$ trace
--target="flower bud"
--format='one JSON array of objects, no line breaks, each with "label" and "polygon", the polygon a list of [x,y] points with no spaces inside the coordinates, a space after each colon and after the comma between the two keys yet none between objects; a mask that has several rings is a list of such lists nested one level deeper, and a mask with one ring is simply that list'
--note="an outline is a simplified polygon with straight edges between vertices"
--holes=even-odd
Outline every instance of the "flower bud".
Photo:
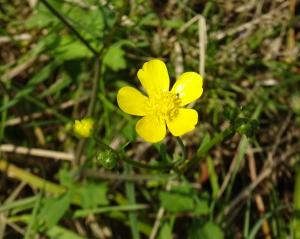
[{"label": "flower bud", "polygon": [[75,122],[73,126],[74,133],[79,137],[83,138],[87,138],[91,136],[93,132],[94,122],[95,121],[91,118],[85,118],[81,120],[75,120]]},{"label": "flower bud", "polygon": [[118,158],[118,153],[111,149],[105,149],[97,154],[96,158],[97,162],[98,163],[106,169],[112,170],[110,169],[112,169],[116,166]]}]

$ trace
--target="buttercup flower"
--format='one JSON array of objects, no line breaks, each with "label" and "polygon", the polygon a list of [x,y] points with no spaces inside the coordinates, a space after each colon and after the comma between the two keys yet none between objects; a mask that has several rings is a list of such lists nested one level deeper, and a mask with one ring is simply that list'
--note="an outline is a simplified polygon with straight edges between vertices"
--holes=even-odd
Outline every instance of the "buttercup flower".
[{"label": "buttercup flower", "polygon": [[85,118],[81,120],[75,120],[74,126],[73,127],[74,133],[78,136],[83,138],[87,138],[91,136],[92,132],[93,132],[94,120],[90,118]]},{"label": "buttercup flower", "polygon": [[171,133],[175,136],[180,136],[194,129],[198,121],[198,114],[196,110],[183,108],[182,107],[198,99],[202,94],[203,90],[202,86],[203,82],[202,78],[198,73],[192,72],[183,73],[177,80],[171,90],[169,92],[169,86],[170,82],[168,72],[165,63],[158,59],[154,59],[145,63],[142,68],[138,71],[137,75],[148,96],[147,97],[139,91],[132,87],[127,86],[120,89],[117,95],[117,101],[120,108],[125,112],[132,115],[143,116],[136,124],[136,130],[139,136],[143,138],[146,141],[153,143],[161,141],[166,136],[166,125]]}]

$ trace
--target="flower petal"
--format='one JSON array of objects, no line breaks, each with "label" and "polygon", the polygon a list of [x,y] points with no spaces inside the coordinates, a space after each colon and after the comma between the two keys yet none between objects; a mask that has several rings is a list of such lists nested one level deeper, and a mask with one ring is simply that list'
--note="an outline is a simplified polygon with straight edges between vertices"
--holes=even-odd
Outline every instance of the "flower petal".
[{"label": "flower petal", "polygon": [[149,95],[150,95],[158,91],[169,91],[169,81],[170,83],[168,72],[166,66],[164,62],[158,59],[154,59],[144,63],[143,68],[138,71],[137,75],[142,85],[148,94]]},{"label": "flower petal", "polygon": [[186,72],[181,75],[175,83],[171,91],[172,92],[178,94],[179,94],[179,98],[181,99],[181,104],[179,105],[183,106],[192,102],[199,98],[202,94],[203,90],[202,85],[203,85],[203,81],[202,76],[195,72]]},{"label": "flower petal", "polygon": [[146,141],[153,143],[159,142],[159,141],[163,140],[166,134],[166,129],[165,122],[152,115],[147,115],[149,116],[145,116],[137,122],[136,126],[136,130],[140,137],[141,137]]},{"label": "flower petal", "polygon": [[179,109],[179,112],[177,116],[171,120],[167,120],[167,124],[168,128],[173,135],[175,136],[179,136],[184,134],[193,130],[198,121],[198,112],[192,109]]},{"label": "flower petal", "polygon": [[126,113],[139,116],[143,116],[147,114],[147,110],[146,112],[147,106],[148,98],[145,96],[140,92],[134,88],[132,87],[122,87],[118,92],[117,97],[117,101],[120,108]]}]

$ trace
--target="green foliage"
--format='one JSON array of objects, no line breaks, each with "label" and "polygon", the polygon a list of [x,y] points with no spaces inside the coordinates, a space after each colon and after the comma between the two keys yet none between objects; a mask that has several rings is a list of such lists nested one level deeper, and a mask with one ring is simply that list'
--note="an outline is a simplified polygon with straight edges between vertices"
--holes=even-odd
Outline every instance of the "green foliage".
[{"label": "green foliage", "polygon": [[211,222],[208,222],[203,225],[199,226],[197,220],[193,225],[190,232],[189,237],[189,239],[224,239],[224,234],[222,231],[219,226]]},{"label": "green foliage", "polygon": [[69,192],[57,198],[47,198],[43,199],[41,208],[39,214],[38,212],[37,221],[39,228],[39,230],[42,231],[46,229],[51,228],[59,222],[59,221],[65,214],[69,208],[71,202],[71,198],[72,194]]},{"label": "green foliage", "polygon": [[55,226],[57,227],[52,227],[51,229],[47,230],[46,234],[51,238],[60,239],[83,239],[84,237],[78,235],[73,232],[62,227]]},{"label": "green foliage", "polygon": [[91,181],[86,181],[82,183],[74,183],[74,172],[69,172],[65,169],[61,169],[58,174],[61,184],[67,187],[69,191],[69,194],[73,197],[78,198],[78,203],[81,207],[86,208],[95,208],[100,205],[106,205],[108,204],[107,193],[107,185],[104,183],[99,183]]},{"label": "green foliage", "polygon": [[[267,223],[273,237],[282,239],[297,237],[299,225],[299,173],[294,170],[299,161],[300,87],[297,21],[298,2],[294,9],[287,2],[266,0],[256,4],[246,4],[242,1],[229,1],[222,5],[214,1],[190,1],[188,5],[181,1],[155,1],[133,0],[128,4],[123,0],[102,1],[96,0],[74,1],[49,0],[29,1],[1,1],[0,22],[0,175],[0,212],[4,220],[0,224],[0,238],[91,238],[97,237],[100,228],[105,238],[150,238],[150,234],[156,231],[155,238],[224,239],[241,235],[248,239],[264,235],[263,228]],[[155,145],[146,144],[137,135],[135,129],[137,118],[126,115],[117,107],[116,93],[124,85],[138,86],[137,70],[150,58],[160,58],[168,64],[171,82],[183,71],[199,71],[199,52],[204,49],[205,56],[204,93],[195,105],[199,119],[194,131],[182,137],[180,146],[169,133],[163,142]],[[95,136],[81,142],[71,133],[74,120],[90,116],[95,120]],[[199,38],[199,33],[206,33],[198,14],[205,17],[207,33],[205,48]],[[262,196],[265,211],[260,211],[253,194]],[[240,195],[244,192],[250,192],[247,199]],[[269,186],[268,180],[273,178],[273,172],[276,177]],[[257,182],[251,177],[255,169]],[[102,145],[109,145],[112,149],[103,149]],[[165,208],[163,215],[159,215],[160,208]],[[52,6],[52,10],[45,5],[45,1]]]},{"label": "green foliage", "polygon": [[60,36],[53,38],[48,44],[50,45],[46,46],[51,49],[49,52],[51,55],[53,57],[60,60],[61,61],[65,61],[72,60],[80,58],[88,58],[92,56],[92,54],[87,47],[83,45],[74,38],[73,37],[65,36]]},{"label": "green foliage", "polygon": [[158,239],[170,239],[174,238],[172,236],[172,231],[170,225],[167,223],[163,223],[163,224],[160,230],[158,237]]},{"label": "green foliage", "polygon": [[126,68],[126,62],[124,58],[125,53],[122,47],[123,43],[122,45],[121,41],[110,46],[103,60],[105,65],[112,69],[114,71],[118,71]]},{"label": "green foliage", "polygon": [[89,182],[91,183],[85,183],[77,187],[76,192],[79,196],[80,200],[80,203],[83,208],[93,208],[98,206],[99,205],[106,205],[108,204],[107,195],[106,197],[107,192],[107,188],[106,184],[100,183],[95,183]]},{"label": "green foliage", "polygon": [[196,192],[188,185],[184,185],[180,186],[177,186],[172,188],[169,192],[167,191],[163,191],[159,194],[161,205],[168,211],[172,213],[187,212],[192,212],[196,215],[201,215],[209,213],[208,199],[206,194],[202,194],[201,196],[198,196]]}]

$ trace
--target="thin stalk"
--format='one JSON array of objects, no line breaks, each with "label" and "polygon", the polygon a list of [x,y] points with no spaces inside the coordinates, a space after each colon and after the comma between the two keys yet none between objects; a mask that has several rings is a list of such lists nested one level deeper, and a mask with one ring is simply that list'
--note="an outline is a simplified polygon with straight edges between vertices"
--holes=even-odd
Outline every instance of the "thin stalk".
[{"label": "thin stalk", "polygon": [[[129,218],[132,236],[133,239],[139,239],[140,237],[140,235],[138,229],[138,224],[137,215],[135,211],[131,211],[133,212],[129,212]],[[126,195],[128,199],[128,202],[133,205],[136,204],[135,194],[135,190],[134,183],[129,181],[127,181],[126,184]],[[125,174],[129,174],[128,175],[132,173],[132,169],[131,165],[124,163]]]},{"label": "thin stalk", "polygon": [[125,211],[130,211],[143,210],[148,208],[148,205],[142,204],[135,204],[133,205],[122,205],[112,206],[102,207],[100,208],[76,210],[74,214],[74,218],[86,217],[87,216],[91,214],[97,214],[108,213],[116,211],[118,212]]},{"label": "thin stalk", "polygon": [[234,133],[234,129],[232,126],[224,131],[215,135],[211,140],[198,150],[195,157],[188,161],[186,161],[179,167],[179,171],[182,173],[183,173],[189,168],[193,165],[199,162],[208,151],[216,145],[220,143],[226,138],[232,134]]},{"label": "thin stalk", "polygon": [[[97,96],[99,85],[99,78],[101,74],[102,65],[101,67],[102,62],[100,58],[101,58],[100,54],[99,56],[97,56],[95,60],[95,63],[94,70],[95,68],[93,80],[93,86],[90,101],[87,114],[88,117],[93,117],[95,110]],[[75,159],[73,164],[75,168],[81,164],[80,160],[87,142],[87,140],[85,139],[83,139],[79,141],[75,155]]]},{"label": "thin stalk", "polygon": [[[105,39],[103,43],[102,47],[98,53],[96,52],[95,57],[96,55],[94,70],[94,76],[92,82],[93,86],[91,94],[91,96],[88,108],[87,116],[89,117],[93,117],[95,113],[96,104],[98,92],[99,90],[100,80],[102,72],[102,66],[103,60],[102,62],[103,57],[108,49],[108,47],[111,43],[114,35],[120,24],[119,24],[122,18],[123,14],[123,7],[121,12],[120,10],[117,17],[117,18],[111,30],[108,35]],[[78,167],[81,163],[80,160],[85,148],[87,141],[86,139],[81,139],[83,140],[80,140],[77,146],[76,155],[73,165],[74,167]],[[104,86],[102,90],[104,93]]]},{"label": "thin stalk", "polygon": [[32,212],[32,214],[28,224],[24,238],[25,239],[35,238],[35,231],[33,229],[34,225],[36,225],[37,221],[36,222],[37,218],[38,210],[39,210],[41,203],[42,195],[40,192],[39,194],[33,209]]},{"label": "thin stalk", "polygon": [[176,138],[176,139],[181,149],[182,153],[182,155],[180,159],[175,162],[174,163],[174,164],[179,165],[186,159],[187,159],[187,155],[186,148],[181,138],[179,137]]}]

